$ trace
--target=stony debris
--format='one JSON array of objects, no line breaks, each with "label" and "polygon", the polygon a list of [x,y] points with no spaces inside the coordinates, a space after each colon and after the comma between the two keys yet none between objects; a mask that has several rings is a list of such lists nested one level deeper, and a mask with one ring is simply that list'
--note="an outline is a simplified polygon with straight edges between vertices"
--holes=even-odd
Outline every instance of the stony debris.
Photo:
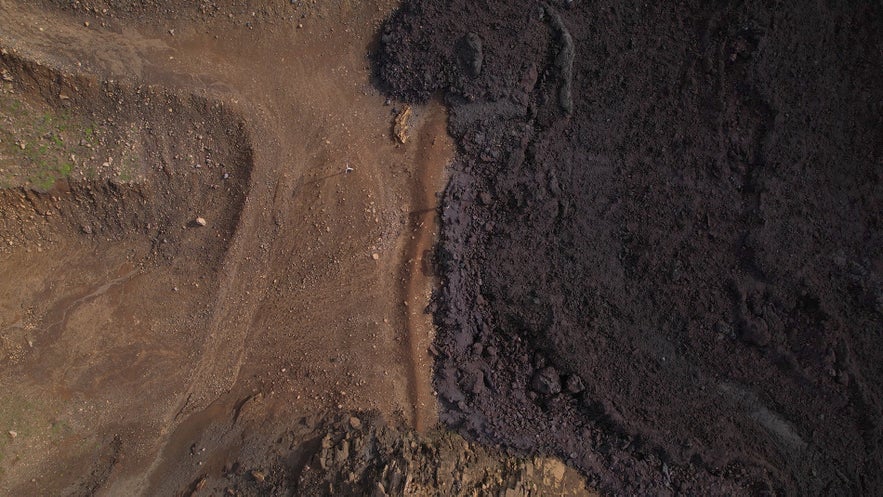
[{"label": "stony debris", "polygon": [[371,414],[358,423],[362,430],[353,427],[354,416],[345,416],[331,426],[321,440],[320,447],[305,466],[297,483],[298,495],[444,496],[457,495],[503,495],[507,496],[552,495],[570,496],[593,495],[579,474],[559,461],[540,457],[522,459],[504,455],[468,442],[457,434],[436,432],[425,436],[412,431],[392,427]]}]

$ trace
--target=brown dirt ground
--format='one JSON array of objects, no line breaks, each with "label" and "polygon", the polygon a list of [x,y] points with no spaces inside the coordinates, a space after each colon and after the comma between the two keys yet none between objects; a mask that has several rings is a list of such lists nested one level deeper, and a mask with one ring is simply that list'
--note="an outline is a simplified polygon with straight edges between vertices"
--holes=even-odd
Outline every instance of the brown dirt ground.
[{"label": "brown dirt ground", "polygon": [[[257,494],[292,492],[314,445],[306,444],[329,411],[372,411],[426,434],[437,422],[428,351],[434,333],[425,310],[433,284],[428,254],[436,233],[436,201],[452,151],[443,108],[436,103],[415,107],[407,144],[390,139],[395,107],[371,86],[367,54],[377,28],[396,2],[227,2],[222,8],[209,1],[179,8],[175,2],[1,2],[0,7],[3,136],[0,145],[0,377],[0,495],[167,495],[225,490],[228,474],[258,485],[230,491]],[[281,481],[263,477],[272,460]],[[268,441],[288,444],[286,452]]]}]

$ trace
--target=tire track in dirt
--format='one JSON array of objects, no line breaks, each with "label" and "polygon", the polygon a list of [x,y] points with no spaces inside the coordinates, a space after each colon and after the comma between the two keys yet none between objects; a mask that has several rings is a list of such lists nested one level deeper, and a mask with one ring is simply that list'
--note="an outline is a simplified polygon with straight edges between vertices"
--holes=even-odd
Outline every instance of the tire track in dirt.
[{"label": "tire track in dirt", "polygon": [[425,110],[426,114],[417,136],[416,174],[412,189],[412,206],[401,263],[404,279],[402,288],[406,328],[405,355],[408,359],[410,371],[409,393],[413,408],[413,423],[416,430],[421,433],[437,422],[435,400],[431,383],[432,360],[428,353],[429,347],[434,339],[434,331],[431,314],[425,311],[435,283],[431,268],[432,264],[431,255],[438,231],[437,206],[437,192],[441,191],[446,180],[445,168],[452,153],[453,146],[446,134],[446,113],[441,102],[432,101]]}]

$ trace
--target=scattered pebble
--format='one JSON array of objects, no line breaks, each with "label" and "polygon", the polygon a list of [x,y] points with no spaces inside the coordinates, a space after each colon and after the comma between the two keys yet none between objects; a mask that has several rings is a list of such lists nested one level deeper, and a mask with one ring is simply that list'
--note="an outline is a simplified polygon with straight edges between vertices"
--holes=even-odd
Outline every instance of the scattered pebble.
[{"label": "scattered pebble", "polygon": [[533,390],[540,394],[549,395],[557,394],[561,392],[560,376],[554,368],[550,366],[540,370],[534,375],[531,386]]},{"label": "scattered pebble", "polygon": [[349,424],[351,428],[356,429],[360,429],[362,425],[361,420],[357,417],[353,416],[349,418]]},{"label": "scattered pebble", "polygon": [[207,221],[203,218],[201,217],[197,217],[194,222],[195,222],[196,225],[203,227],[207,225]]},{"label": "scattered pebble", "polygon": [[578,394],[582,392],[585,388],[583,381],[579,375],[574,374],[568,377],[565,383],[565,386],[568,392],[572,394]]}]

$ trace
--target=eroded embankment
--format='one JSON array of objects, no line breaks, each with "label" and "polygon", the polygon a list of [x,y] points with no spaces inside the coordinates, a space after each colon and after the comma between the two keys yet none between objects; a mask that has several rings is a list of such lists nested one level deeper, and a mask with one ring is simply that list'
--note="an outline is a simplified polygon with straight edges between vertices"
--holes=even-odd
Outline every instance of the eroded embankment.
[{"label": "eroded embankment", "polygon": [[[189,365],[205,346],[204,328],[228,244],[234,236],[252,172],[251,142],[239,116],[204,98],[136,84],[112,83],[19,57],[17,47],[4,38],[0,60],[0,114],[4,133],[0,158],[0,297],[0,381],[4,386],[0,422],[16,436],[0,443],[4,474],[0,491],[15,494],[95,491],[113,474],[123,453],[142,465],[155,446],[154,434],[166,429],[163,421],[192,373]],[[46,464],[65,468],[65,477],[45,477]]]},{"label": "eroded embankment", "polygon": [[4,141],[0,221],[0,250],[8,252],[66,236],[109,241],[135,235],[154,240],[157,253],[187,251],[178,245],[182,226],[191,225],[197,217],[213,219],[212,228],[222,239],[222,244],[213,244],[216,265],[236,227],[242,203],[246,197],[251,168],[251,142],[240,118],[219,104],[194,95],[182,95],[148,86],[128,86],[70,74],[20,58],[6,48],[0,60],[6,79],[2,95],[4,130],[10,138]]}]

